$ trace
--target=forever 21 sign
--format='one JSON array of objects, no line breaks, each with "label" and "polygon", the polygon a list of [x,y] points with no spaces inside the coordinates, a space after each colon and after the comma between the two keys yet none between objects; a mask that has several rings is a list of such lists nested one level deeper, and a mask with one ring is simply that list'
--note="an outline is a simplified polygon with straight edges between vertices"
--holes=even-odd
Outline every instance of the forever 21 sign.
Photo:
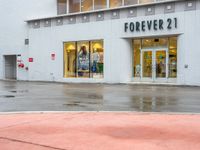
[{"label": "forever 21 sign", "polygon": [[154,31],[167,29],[170,30],[174,28],[177,28],[177,18],[172,18],[174,19],[169,18],[165,20],[161,19],[150,20],[138,22],[139,21],[135,22],[128,22],[130,23],[126,22],[124,25],[124,31],[126,32],[130,31],[131,32],[136,32],[134,31],[138,32],[143,31],[143,32],[148,31],[154,30]]}]

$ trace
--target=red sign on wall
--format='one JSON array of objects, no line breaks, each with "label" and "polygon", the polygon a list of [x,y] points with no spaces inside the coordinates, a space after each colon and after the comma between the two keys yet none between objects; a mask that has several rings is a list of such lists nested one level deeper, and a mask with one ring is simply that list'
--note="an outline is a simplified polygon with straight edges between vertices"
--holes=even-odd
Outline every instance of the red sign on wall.
[{"label": "red sign on wall", "polygon": [[51,56],[51,60],[55,60],[55,55],[56,57],[55,53],[52,53]]},{"label": "red sign on wall", "polygon": [[29,58],[29,62],[33,62],[33,58]]}]

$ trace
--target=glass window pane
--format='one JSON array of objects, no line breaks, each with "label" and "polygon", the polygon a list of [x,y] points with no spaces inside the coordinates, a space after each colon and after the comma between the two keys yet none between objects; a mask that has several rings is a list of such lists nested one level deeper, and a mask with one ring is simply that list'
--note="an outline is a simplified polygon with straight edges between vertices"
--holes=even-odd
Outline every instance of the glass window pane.
[{"label": "glass window pane", "polygon": [[157,38],[159,39],[154,39],[154,45],[157,47],[168,47],[168,38]]},{"label": "glass window pane", "polygon": [[134,73],[134,77],[140,77],[141,70],[140,57],[141,42],[141,40],[134,40],[133,43],[133,64],[134,68],[133,69]]},{"label": "glass window pane", "polygon": [[67,7],[66,0],[57,0],[57,10],[58,14],[66,14],[66,9]]},{"label": "glass window pane", "polygon": [[87,78],[89,78],[90,68],[89,70],[90,66],[90,58],[89,43],[88,41],[81,41],[83,42],[78,42],[77,45],[78,52],[77,55],[77,69],[78,77]]},{"label": "glass window pane", "polygon": [[113,8],[118,7],[122,5],[122,0],[110,0],[110,8]]},{"label": "glass window pane", "polygon": [[69,0],[69,13],[81,12],[80,11],[80,0]]},{"label": "glass window pane", "polygon": [[176,78],[177,76],[177,37],[171,37],[173,38],[169,38],[169,78]]},{"label": "glass window pane", "polygon": [[103,78],[104,70],[104,55],[103,42],[102,40],[98,40],[96,41],[91,41],[91,77],[96,78]]},{"label": "glass window pane", "polygon": [[156,1],[154,0],[139,0],[140,5],[141,4],[146,3],[151,3]]},{"label": "glass window pane", "polygon": [[156,78],[166,78],[166,59],[167,55],[166,57],[166,51],[164,50],[158,50],[160,51],[156,51],[156,57],[155,55],[156,59],[155,62],[156,60]]},{"label": "glass window pane", "polygon": [[152,54],[153,56],[152,51],[143,51],[143,55],[142,60],[143,58],[142,62],[143,61],[142,67],[143,73],[143,77],[153,78],[152,77],[152,62],[153,64],[152,56]]},{"label": "glass window pane", "polygon": [[93,0],[81,0],[81,10],[82,12],[87,11],[93,10]]},{"label": "glass window pane", "polygon": [[107,1],[105,0],[94,0],[94,9],[97,10],[107,8]]},{"label": "glass window pane", "polygon": [[138,0],[125,0],[124,3],[126,5],[131,5],[138,4]]},{"label": "glass window pane", "polygon": [[75,42],[68,42],[64,44],[64,76],[65,78],[70,77],[76,77],[76,49]]},{"label": "glass window pane", "polygon": [[159,47],[163,47],[167,48],[168,46],[168,39],[166,38],[161,38],[153,39],[155,38],[151,38],[149,39],[142,39],[142,48],[150,48]]},{"label": "glass window pane", "polygon": [[142,48],[149,48],[154,47],[154,39],[142,39]]}]

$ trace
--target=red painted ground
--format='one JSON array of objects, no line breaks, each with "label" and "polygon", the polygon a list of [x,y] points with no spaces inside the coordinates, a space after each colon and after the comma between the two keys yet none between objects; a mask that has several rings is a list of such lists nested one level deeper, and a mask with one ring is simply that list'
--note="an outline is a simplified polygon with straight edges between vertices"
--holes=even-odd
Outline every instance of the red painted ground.
[{"label": "red painted ground", "polygon": [[103,112],[101,113],[74,113],[52,114],[24,114],[0,115],[0,150],[74,150],[200,150],[200,115],[167,115],[149,114],[127,113],[111,113]]}]

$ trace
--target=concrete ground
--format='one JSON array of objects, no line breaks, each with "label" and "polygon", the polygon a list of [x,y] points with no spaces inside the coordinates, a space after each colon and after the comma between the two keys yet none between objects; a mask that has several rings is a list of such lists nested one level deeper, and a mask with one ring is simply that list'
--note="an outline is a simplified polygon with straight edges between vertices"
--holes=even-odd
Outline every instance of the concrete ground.
[{"label": "concrete ground", "polygon": [[32,111],[125,111],[148,112],[169,112],[196,113],[200,113],[200,87],[182,87],[168,86],[134,85],[123,85],[95,84],[71,84],[51,83],[29,82],[1,81],[0,82],[0,112]]},{"label": "concrete ground", "polygon": [[200,115],[165,115],[141,113],[130,113],[124,112],[122,113],[101,112],[97,113],[93,112],[83,112],[81,113],[76,112],[72,113],[36,114],[14,114],[0,115],[0,149],[3,150],[123,150],[196,150],[200,150]]}]

